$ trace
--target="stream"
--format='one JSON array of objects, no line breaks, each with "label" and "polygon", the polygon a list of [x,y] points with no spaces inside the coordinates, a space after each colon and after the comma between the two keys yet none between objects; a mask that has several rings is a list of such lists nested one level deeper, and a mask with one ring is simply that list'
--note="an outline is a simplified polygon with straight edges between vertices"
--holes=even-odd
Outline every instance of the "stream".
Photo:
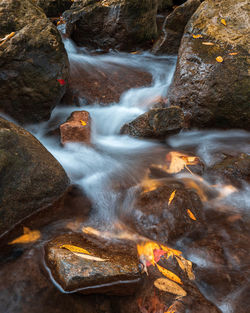
[{"label": "stream", "polygon": [[[250,153],[250,134],[241,130],[188,130],[169,137],[162,141],[139,139],[120,134],[121,127],[149,109],[157,103],[157,99],[165,98],[175,70],[176,57],[168,56],[156,56],[146,52],[135,54],[112,52],[106,54],[90,53],[85,49],[76,47],[70,39],[63,39],[68,54],[71,68],[71,75],[81,75],[81,71],[102,71],[107,74],[115,68],[124,67],[150,73],[152,77],[152,85],[145,87],[135,87],[124,92],[117,103],[85,105],[85,100],[80,98],[80,106],[59,105],[55,108],[49,121],[26,127],[48,150],[60,163],[67,173],[74,188],[62,209],[58,204],[52,213],[38,213],[38,217],[28,219],[26,225],[40,230],[44,237],[31,247],[23,248],[10,247],[3,245],[4,256],[1,260],[0,281],[7,286],[3,296],[7,300],[1,313],[28,312],[38,312],[34,307],[44,305],[44,312],[47,312],[43,292],[37,290],[25,275],[25,264],[27,264],[32,277],[38,275],[32,264],[39,263],[39,268],[44,268],[42,248],[47,241],[64,232],[66,228],[74,231],[84,226],[90,226],[111,237],[112,235],[134,238],[139,235],[128,222],[133,214],[134,203],[138,186],[146,182],[151,186],[154,181],[161,182],[162,177],[179,182],[186,187],[192,186],[202,199],[204,214],[209,228],[208,235],[195,245],[189,237],[182,236],[177,240],[173,240],[172,244],[178,249],[195,265],[197,280],[196,284],[203,295],[213,303],[224,313],[248,312],[249,306],[247,302],[248,282],[245,273],[249,271],[249,259],[247,255],[250,200],[250,184],[246,181],[237,181],[236,185],[229,182],[218,171],[209,175],[207,171],[196,170],[196,165],[190,166],[188,171],[184,166],[172,172],[164,173],[166,166],[166,156],[173,152],[195,157],[199,162],[200,168],[206,169],[211,168],[221,160],[221,156],[236,156]],[[70,117],[71,112],[85,110],[89,112],[92,120],[91,129],[91,145],[72,143],[61,146],[57,137],[47,135]],[[62,294],[51,283],[51,299],[56,297],[58,304],[50,304],[51,308],[69,307],[67,312],[77,312],[78,299],[76,295],[67,295],[69,304],[62,300]],[[20,225],[5,237],[7,242],[19,233]],[[212,245],[218,237],[223,251],[216,255],[217,247]],[[28,294],[31,289],[35,290],[32,302]],[[44,289],[48,288],[44,282],[40,282]],[[23,306],[23,312],[16,309]],[[149,234],[150,239],[156,240]],[[152,166],[155,170],[153,175]]]}]

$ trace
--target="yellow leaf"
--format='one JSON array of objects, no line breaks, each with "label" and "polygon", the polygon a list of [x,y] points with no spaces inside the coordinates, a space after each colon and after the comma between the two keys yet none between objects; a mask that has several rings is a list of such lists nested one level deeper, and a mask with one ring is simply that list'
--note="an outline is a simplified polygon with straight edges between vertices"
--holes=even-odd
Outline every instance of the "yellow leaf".
[{"label": "yellow leaf", "polygon": [[227,24],[225,19],[221,19],[221,23],[226,26]]},{"label": "yellow leaf", "polygon": [[15,32],[11,32],[11,33],[5,36],[4,38],[0,39],[0,43],[1,42],[0,46],[4,44],[4,43],[15,35]]},{"label": "yellow leaf", "polygon": [[202,42],[203,45],[207,45],[210,46],[214,45],[214,43],[210,42]]},{"label": "yellow leaf", "polygon": [[171,256],[175,255],[179,256],[183,253],[181,251],[177,250],[161,245],[162,246],[160,246],[162,250],[166,251],[168,255],[168,257]]},{"label": "yellow leaf", "polygon": [[166,278],[158,278],[158,279],[154,281],[154,286],[160,290],[170,293],[175,295],[182,296],[182,297],[187,295],[186,291],[180,286],[174,282]]},{"label": "yellow leaf", "polygon": [[87,250],[83,249],[83,248],[68,244],[63,244],[65,245],[61,245],[60,248],[64,248],[74,253],[74,252],[77,253],[81,253],[90,255],[90,254]]},{"label": "yellow leaf", "polygon": [[167,310],[167,311],[163,313],[175,313],[176,311],[174,308],[175,305],[173,303]]},{"label": "yellow leaf", "polygon": [[24,244],[33,242],[37,241],[40,237],[41,235],[40,231],[36,230],[31,231],[28,227],[24,227],[23,230],[24,234],[19,237],[8,243],[9,245],[16,244]]},{"label": "yellow leaf", "polygon": [[193,38],[195,39],[199,38],[203,38],[204,37],[200,34],[194,35],[193,33]]},{"label": "yellow leaf", "polygon": [[188,209],[187,212],[188,214],[191,219],[196,221],[196,217],[195,216],[192,212],[192,211]]},{"label": "yellow leaf", "polygon": [[87,124],[85,121],[81,120],[80,121],[82,125],[82,126],[86,126]]},{"label": "yellow leaf", "polygon": [[223,58],[221,56],[217,56],[219,57],[216,57],[216,61],[220,63],[224,62],[223,61]]},{"label": "yellow leaf", "polygon": [[175,190],[171,193],[168,203],[169,206],[173,200],[175,196],[176,190]]},{"label": "yellow leaf", "polygon": [[148,261],[154,266],[155,266],[154,251],[154,249],[160,249],[159,245],[156,243],[152,241],[148,241],[148,242],[140,244],[137,244],[137,251],[141,261],[142,261],[143,264],[145,264],[147,260]]},{"label": "yellow leaf", "polygon": [[229,53],[229,55],[234,56],[234,55],[238,55],[238,52],[231,52],[233,53]]},{"label": "yellow leaf", "polygon": [[177,260],[179,267],[183,270],[181,271],[186,272],[187,275],[190,280],[194,280],[195,278],[195,276],[192,270],[192,262],[188,260],[187,261],[184,257],[180,256],[175,256],[176,261]]},{"label": "yellow leaf", "polygon": [[156,264],[159,271],[166,277],[180,284],[183,284],[181,280],[177,275],[170,271],[162,267],[157,264]]},{"label": "yellow leaf", "polygon": [[73,252],[72,252],[73,254],[81,258],[95,261],[98,261],[101,262],[106,260],[98,257],[97,257],[81,253]]}]

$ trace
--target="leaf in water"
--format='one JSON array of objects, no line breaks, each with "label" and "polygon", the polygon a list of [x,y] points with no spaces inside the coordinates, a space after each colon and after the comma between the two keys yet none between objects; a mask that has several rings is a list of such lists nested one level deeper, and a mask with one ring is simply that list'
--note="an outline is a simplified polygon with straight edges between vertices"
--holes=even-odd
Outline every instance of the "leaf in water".
[{"label": "leaf in water", "polygon": [[175,190],[171,193],[168,203],[169,206],[173,200],[175,196],[176,190]]},{"label": "leaf in water", "polygon": [[87,259],[90,260],[97,261],[101,262],[106,260],[98,257],[96,257],[91,255],[85,254],[74,252],[73,253],[73,254],[81,258]]},{"label": "leaf in water", "polygon": [[209,42],[202,42],[203,45],[213,46],[214,44],[215,43]]},{"label": "leaf in water", "polygon": [[24,244],[34,242],[38,240],[41,236],[41,235],[40,231],[36,230],[31,230],[27,227],[23,227],[23,232],[24,234],[19,237],[8,243],[9,245],[18,244]]},{"label": "leaf in water", "polygon": [[233,52],[228,54],[231,56],[238,55],[238,52]]},{"label": "leaf in water", "polygon": [[203,38],[204,37],[200,34],[194,35],[193,33],[193,38],[195,39],[199,38]]},{"label": "leaf in water", "polygon": [[196,217],[195,216],[192,212],[191,210],[187,209],[187,212],[189,216],[192,220],[196,221]]},{"label": "leaf in water", "polygon": [[64,79],[57,79],[57,81],[58,81],[61,86],[62,84],[62,86],[66,84]]},{"label": "leaf in water", "polygon": [[64,248],[74,253],[81,253],[90,255],[90,254],[87,250],[83,249],[83,248],[68,244],[63,244],[65,245],[61,245],[60,248]]},{"label": "leaf in water", "polygon": [[224,62],[223,61],[223,58],[221,56],[217,56],[219,57],[216,57],[216,61],[220,63]]},{"label": "leaf in water", "polygon": [[157,264],[156,264],[159,271],[166,277],[180,284],[183,284],[181,280],[177,275],[172,272],[168,270],[163,267],[162,267]]},{"label": "leaf in water", "polygon": [[226,26],[227,24],[225,19],[221,19],[221,23]]},{"label": "leaf in water", "polygon": [[182,269],[182,271],[186,272],[187,275],[190,280],[194,280],[195,278],[195,276],[192,270],[192,262],[188,260],[187,261],[184,257],[180,256],[175,256],[176,259],[180,268]]},{"label": "leaf in water", "polygon": [[180,286],[174,282],[166,278],[159,278],[154,281],[154,286],[160,290],[170,293],[175,295],[182,296],[182,297],[187,295],[186,291]]},{"label": "leaf in water", "polygon": [[82,125],[82,126],[86,126],[87,124],[85,121],[81,120],[80,121]]}]

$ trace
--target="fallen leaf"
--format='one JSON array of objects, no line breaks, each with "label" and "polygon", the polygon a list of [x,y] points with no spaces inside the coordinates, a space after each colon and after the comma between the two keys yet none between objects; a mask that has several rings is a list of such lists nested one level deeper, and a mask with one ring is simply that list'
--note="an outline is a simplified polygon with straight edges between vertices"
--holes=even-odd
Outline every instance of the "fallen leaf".
[{"label": "fallen leaf", "polygon": [[175,305],[173,303],[167,310],[167,311],[163,313],[175,313],[176,311],[174,308]]},{"label": "fallen leaf", "polygon": [[180,256],[175,256],[176,261],[177,260],[179,267],[183,270],[181,271],[186,272],[187,275],[190,280],[194,280],[195,278],[195,276],[192,270],[192,262],[188,260],[187,261],[184,257]]},{"label": "fallen leaf", "polygon": [[196,217],[195,216],[192,212],[191,210],[187,209],[187,212],[189,216],[192,220],[196,221]]},{"label": "fallen leaf", "polygon": [[82,258],[95,261],[104,261],[106,260],[98,257],[96,257],[91,255],[85,254],[74,252],[72,252],[73,254],[81,258]]},{"label": "fallen leaf", "polygon": [[166,278],[159,278],[154,281],[154,286],[160,290],[170,293],[175,295],[182,296],[182,297],[187,295],[186,291],[180,286],[174,282]]},{"label": "fallen leaf", "polygon": [[226,26],[227,24],[225,19],[221,19],[221,23]]},{"label": "fallen leaf", "polygon": [[62,86],[66,84],[65,80],[63,79],[57,79],[57,81],[58,81],[61,86],[62,84]]},{"label": "fallen leaf", "polygon": [[173,200],[175,196],[176,190],[175,190],[171,193],[168,203],[169,206]]},{"label": "fallen leaf", "polygon": [[60,248],[63,248],[68,250],[74,253],[81,253],[90,255],[90,254],[87,250],[83,249],[83,248],[68,244],[63,244],[65,245],[61,245]]},{"label": "fallen leaf", "polygon": [[182,254],[182,252],[178,250],[173,249],[166,246],[161,245],[161,249],[167,252],[167,258],[171,256],[178,255],[178,256]]},{"label": "fallen leaf", "polygon": [[160,266],[157,264],[156,264],[158,269],[163,275],[171,280],[176,282],[180,284],[183,284],[181,280],[177,275],[161,266]]},{"label": "fallen leaf", "polygon": [[202,42],[203,45],[213,46],[214,44],[215,43],[209,42]]},{"label": "fallen leaf", "polygon": [[86,126],[87,124],[85,121],[81,120],[80,121],[82,125],[82,126]]},{"label": "fallen leaf", "polygon": [[0,43],[1,42],[0,46],[4,44],[4,43],[15,35],[15,32],[11,32],[11,33],[5,36],[4,38],[0,39]]},{"label": "fallen leaf", "polygon": [[8,243],[9,245],[18,244],[24,244],[34,242],[38,240],[41,236],[41,235],[40,231],[36,230],[31,230],[27,227],[23,227],[23,232],[24,234],[19,237]]},{"label": "fallen leaf", "polygon": [[217,56],[219,57],[216,57],[216,61],[220,63],[224,62],[223,61],[223,58],[221,56]]},{"label": "fallen leaf", "polygon": [[195,39],[199,38],[203,38],[204,37],[200,34],[194,35],[193,33],[193,38]]},{"label": "fallen leaf", "polygon": [[238,52],[233,52],[228,54],[231,56],[238,55]]},{"label": "fallen leaf", "polygon": [[156,243],[152,241],[148,241],[148,242],[140,244],[137,244],[137,251],[141,261],[145,266],[147,266],[148,262],[154,266],[155,266],[155,262],[154,251],[156,249],[160,249],[159,245]]}]

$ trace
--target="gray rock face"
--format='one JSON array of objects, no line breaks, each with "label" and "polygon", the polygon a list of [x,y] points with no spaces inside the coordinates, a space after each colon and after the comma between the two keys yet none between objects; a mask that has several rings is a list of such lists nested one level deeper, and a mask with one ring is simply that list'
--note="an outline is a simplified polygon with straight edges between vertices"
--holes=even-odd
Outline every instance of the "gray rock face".
[{"label": "gray rock face", "polygon": [[70,9],[64,13],[64,17],[67,23],[67,32],[70,34],[77,44],[93,48],[107,49],[112,48],[124,50],[129,50],[130,48],[145,42],[156,38],[157,34],[156,16],[158,4],[158,0],[115,0],[107,1],[103,0],[99,1],[93,0],[82,0],[74,3]]},{"label": "gray rock face", "polygon": [[168,135],[179,132],[184,124],[184,115],[182,111],[179,107],[171,107],[169,108],[162,108],[152,109],[136,118],[136,119],[129,123],[124,125],[121,130],[121,134],[126,134],[137,137],[154,138],[163,138]]},{"label": "gray rock face", "polygon": [[[75,234],[73,235],[63,235],[51,241],[46,248],[47,262],[55,279],[62,287],[65,291],[77,291],[86,294],[95,293],[102,293],[114,295],[129,295],[134,294],[140,281],[139,264],[136,255],[120,252],[117,248],[105,245],[99,245],[89,237],[87,239],[80,235]],[[68,250],[60,247],[67,244],[77,246],[86,250],[91,254],[81,258],[81,254],[75,254]]]},{"label": "gray rock face", "polygon": [[[171,105],[178,105],[185,109],[190,115],[190,125],[201,127],[217,127],[226,128],[230,127],[250,129],[249,80],[248,68],[249,56],[248,29],[249,22],[248,9],[248,1],[244,0],[235,1],[231,0],[223,0],[219,1],[207,0],[202,3],[191,19],[186,27],[179,52],[177,66],[173,81],[168,93],[168,97]],[[222,56],[221,63],[216,60],[217,56]],[[203,38],[194,38],[193,35],[201,35]],[[226,25],[221,22],[224,17]],[[211,44],[207,45],[203,42]]]},{"label": "gray rock face", "polygon": [[59,33],[55,26],[49,21],[43,11],[28,0],[2,0],[0,3],[0,38],[4,38],[8,34],[14,33],[14,36],[2,43],[0,47],[0,109],[22,123],[28,123],[41,121],[49,118],[51,111],[60,100],[64,94],[68,75],[68,60],[66,52]]},{"label": "gray rock face", "polygon": [[30,215],[38,209],[51,203],[62,195],[69,183],[67,176],[63,169],[50,153],[28,132],[12,123],[0,118],[0,233],[4,232],[21,220]]}]

